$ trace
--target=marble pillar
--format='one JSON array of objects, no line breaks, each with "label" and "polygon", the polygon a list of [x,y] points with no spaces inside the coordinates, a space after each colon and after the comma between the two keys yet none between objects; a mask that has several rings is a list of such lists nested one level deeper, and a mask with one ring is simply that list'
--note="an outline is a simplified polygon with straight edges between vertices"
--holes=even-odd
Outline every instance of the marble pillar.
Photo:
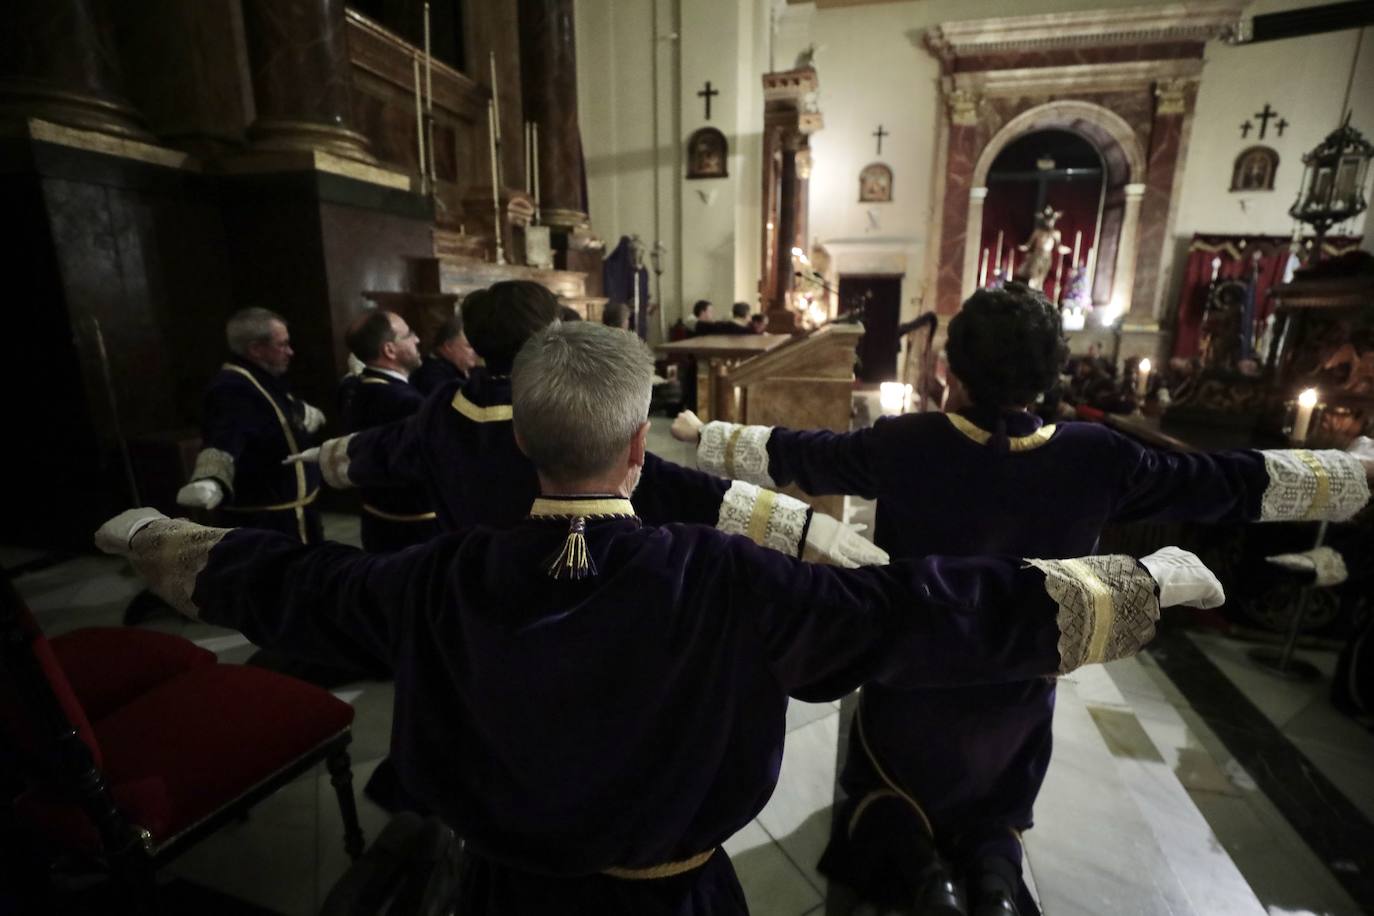
[{"label": "marble pillar", "polygon": [[1123,316],[1131,310],[1133,292],[1139,249],[1139,222],[1141,205],[1147,186],[1143,183],[1132,183],[1124,186],[1125,202],[1122,229],[1112,287],[1111,307]]},{"label": "marble pillar", "polygon": [[[521,83],[524,117],[538,124],[541,215],[544,222],[555,228],[570,229],[587,222],[586,203],[583,196],[583,156],[578,121],[575,44],[572,0],[519,0],[519,23]],[[507,185],[520,184],[507,175]]]},{"label": "marble pillar", "polygon": [[98,0],[8,0],[0,5],[0,118],[38,118],[74,127],[132,139],[149,140],[139,116],[125,98],[123,77],[107,8]]},{"label": "marble pillar", "polygon": [[319,150],[373,162],[366,137],[351,128],[351,70],[346,37],[345,3],[341,0],[243,0],[242,4],[256,113],[247,133],[255,148],[273,150]]}]

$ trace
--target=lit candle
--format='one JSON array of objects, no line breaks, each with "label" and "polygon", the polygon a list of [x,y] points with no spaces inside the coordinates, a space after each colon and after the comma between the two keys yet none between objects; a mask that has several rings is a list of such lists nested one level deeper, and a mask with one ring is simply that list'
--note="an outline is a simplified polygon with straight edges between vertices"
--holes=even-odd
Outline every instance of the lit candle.
[{"label": "lit candle", "polygon": [[978,284],[979,288],[985,288],[987,284],[987,275],[989,259],[989,251],[985,247],[982,251]]},{"label": "lit candle", "polygon": [[999,230],[996,237],[995,256],[993,261],[994,271],[1001,269],[1002,265],[1003,232]]},{"label": "lit candle", "polygon": [[905,412],[908,406],[912,385],[897,382],[881,382],[880,387],[880,409],[885,414],[900,414]]},{"label": "lit candle", "polygon": [[417,151],[418,155],[417,162],[422,181],[427,174],[425,148],[425,138],[423,122],[422,101],[419,59],[417,55],[413,60],[414,89],[417,132]]},{"label": "lit candle", "polygon": [[525,180],[524,189],[527,194],[532,194],[532,184],[531,171],[532,167],[531,156],[532,141],[531,136],[531,122],[526,121],[524,127]]},{"label": "lit candle", "polygon": [[426,0],[424,7],[423,33],[426,76],[426,113],[432,114],[433,97],[432,78],[431,30],[430,17],[430,3]]},{"label": "lit candle", "polygon": [[1152,366],[1150,359],[1147,357],[1140,360],[1137,368],[1136,387],[1137,394],[1142,400],[1146,397],[1148,393],[1149,378]]},{"label": "lit candle", "polygon": [[494,51],[491,51],[489,58],[490,63],[491,85],[492,101],[495,109],[494,114],[497,127],[497,141],[499,144],[500,134],[499,128],[500,120],[497,75],[497,69]]},{"label": "lit candle", "polygon": [[500,186],[498,172],[495,106],[494,101],[489,101],[488,112],[489,127],[494,221],[494,232],[497,264],[504,264],[501,211],[500,200]]},{"label": "lit candle", "polygon": [[1317,403],[1318,393],[1315,388],[1308,388],[1301,392],[1297,400],[1297,412],[1290,440],[1295,444],[1304,444],[1307,439],[1313,411]]},{"label": "lit candle", "polygon": [[1075,233],[1075,237],[1072,255],[1073,259],[1071,267],[1075,269],[1078,267],[1078,263],[1082,234],[1081,230],[1077,230]]}]

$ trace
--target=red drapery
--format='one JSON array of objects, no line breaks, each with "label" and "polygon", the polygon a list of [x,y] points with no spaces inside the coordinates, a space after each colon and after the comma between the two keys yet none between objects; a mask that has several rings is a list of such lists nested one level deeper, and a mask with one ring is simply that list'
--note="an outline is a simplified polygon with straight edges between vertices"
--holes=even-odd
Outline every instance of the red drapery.
[{"label": "red drapery", "polygon": [[[1212,261],[1220,258],[1217,280],[1254,281],[1255,326],[1261,325],[1274,308],[1269,294],[1272,287],[1282,282],[1289,258],[1291,238],[1282,236],[1248,235],[1225,236],[1215,235],[1195,235],[1190,246],[1178,303],[1173,355],[1179,357],[1194,357],[1198,352],[1202,317],[1212,279]],[[1323,258],[1334,257],[1359,247],[1360,237],[1326,237],[1323,246]]]}]

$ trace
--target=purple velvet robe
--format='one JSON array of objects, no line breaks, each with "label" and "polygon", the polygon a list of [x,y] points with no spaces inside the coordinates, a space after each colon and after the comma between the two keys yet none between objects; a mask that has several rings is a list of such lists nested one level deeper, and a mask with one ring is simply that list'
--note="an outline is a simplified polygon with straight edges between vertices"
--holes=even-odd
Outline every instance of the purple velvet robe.
[{"label": "purple velvet robe", "polygon": [[[538,492],[538,480],[532,465],[515,443],[512,420],[486,417],[477,421],[454,407],[458,396],[478,411],[510,407],[511,394],[509,377],[491,375],[479,368],[467,381],[450,383],[436,390],[411,419],[363,432],[349,441],[349,478],[356,486],[385,486],[414,481],[429,488],[442,530],[454,531],[475,524],[510,526],[524,517]],[[715,525],[729,482],[647,454],[641,478],[633,499],[641,518],[650,525],[678,522]]]},{"label": "purple velvet robe", "polygon": [[[475,528],[390,555],[370,555],[335,543],[305,548],[279,535],[243,529],[230,532],[211,550],[191,596],[205,621],[238,629],[255,642],[322,661],[392,666],[396,675],[392,752],[404,787],[463,835],[473,854],[459,911],[468,914],[740,914],[747,907],[721,843],[762,810],[779,777],[788,695],[836,699],[873,677],[889,675],[931,686],[1049,675],[1059,668],[1057,611],[1039,571],[1011,558],[927,559],[852,570],[806,564],[705,526],[641,527],[635,519],[592,518],[585,538],[599,574],[582,580],[554,580],[544,573],[568,533],[567,520],[524,520],[505,530]],[[643,868],[714,850],[707,864],[670,879],[626,880],[600,874],[609,867]]]},{"label": "purple velvet robe", "polygon": [[[227,495],[216,514],[217,521],[228,526],[252,526],[278,531],[300,539],[303,529],[307,543],[322,540],[322,523],[317,509],[311,504],[298,510],[250,511],[248,507],[268,507],[296,501],[300,497],[296,468],[282,466],[282,460],[293,451],[315,444],[314,436],[304,429],[304,405],[291,395],[287,382],[246,361],[233,356],[226,363],[247,372],[271,398],[271,404],[242,372],[222,368],[211,380],[204,397],[202,420],[202,447],[226,452],[234,461],[233,480],[219,480]],[[321,484],[318,467],[304,466],[307,494],[317,492]],[[272,404],[275,404],[290,425],[296,448],[292,449]]]},{"label": "purple velvet robe", "polygon": [[[371,486],[362,489],[361,541],[364,549],[373,552],[389,552],[427,541],[439,532],[436,519],[420,517],[433,514],[429,494],[422,484],[412,483],[407,485]],[[418,411],[425,403],[425,396],[412,384],[368,367],[353,382],[353,390],[347,399],[343,417],[346,428],[355,432],[406,419]]]},{"label": "purple velvet robe", "polygon": [[[1000,451],[962,434],[943,413],[926,413],[879,420],[872,428],[848,434],[774,429],[768,441],[769,475],[780,485],[794,483],[810,494],[854,494],[876,500],[875,542],[894,558],[995,553],[1053,559],[1093,554],[1104,525],[1145,519],[1239,522],[1258,518],[1268,478],[1262,456],[1252,449],[1211,455],[1152,451],[1102,425],[1073,422],[1058,425],[1047,442],[1024,450]],[[994,854],[1020,861],[1020,847],[1012,832],[1030,828],[1033,805],[1050,762],[1055,684],[1054,679],[1011,680],[960,689],[923,688],[881,680],[865,687],[861,709],[869,745],[885,771],[923,807],[946,854],[964,862]],[[883,787],[854,730],[841,783],[854,801]],[[872,852],[848,847],[846,834],[838,829],[821,864],[832,876],[855,884],[853,863]],[[1042,424],[1033,414],[1004,414],[1010,438],[1031,437]],[[995,417],[970,412],[967,417],[986,431],[993,428]]]}]

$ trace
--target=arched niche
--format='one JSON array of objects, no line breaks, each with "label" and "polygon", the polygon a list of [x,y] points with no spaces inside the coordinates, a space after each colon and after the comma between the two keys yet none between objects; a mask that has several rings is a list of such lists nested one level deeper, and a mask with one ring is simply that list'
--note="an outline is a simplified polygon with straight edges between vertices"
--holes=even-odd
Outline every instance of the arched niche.
[{"label": "arched niche", "polygon": [[1128,307],[1135,273],[1140,207],[1145,188],[1146,157],[1134,129],[1116,112],[1091,102],[1059,99],[1026,110],[1009,119],[982,148],[973,168],[965,246],[962,298],[969,296],[976,287],[988,174],[998,155],[1011,143],[1024,135],[1043,130],[1063,130],[1079,135],[1094,146],[1101,157],[1104,171],[1104,193],[1093,294],[1095,305],[1114,303],[1123,311]]}]

